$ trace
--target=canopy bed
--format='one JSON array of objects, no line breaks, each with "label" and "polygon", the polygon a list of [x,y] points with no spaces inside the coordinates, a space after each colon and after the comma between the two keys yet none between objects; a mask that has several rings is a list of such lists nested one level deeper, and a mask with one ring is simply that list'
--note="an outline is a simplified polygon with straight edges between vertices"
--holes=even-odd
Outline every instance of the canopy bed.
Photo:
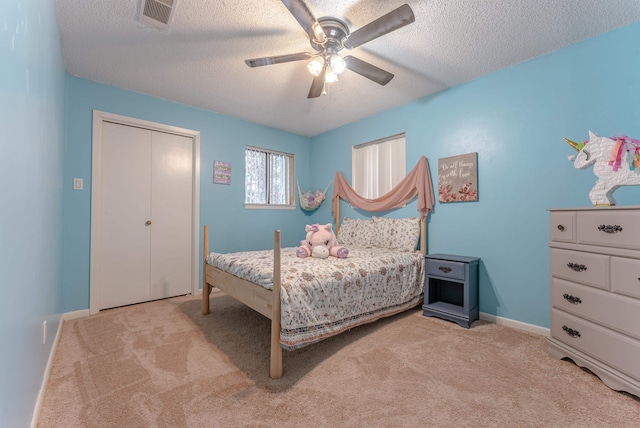
[{"label": "canopy bed", "polygon": [[[362,324],[393,315],[420,304],[424,278],[424,264],[423,257],[426,253],[426,216],[432,207],[434,200],[427,159],[423,156],[413,170],[392,191],[380,198],[370,200],[359,197],[339,172],[336,176],[332,197],[332,212],[335,218],[338,240],[349,248],[349,256],[345,258],[332,257],[325,259],[295,257],[295,248],[281,248],[280,230],[274,231],[274,249],[270,250],[222,254],[209,251],[208,226],[204,226],[204,245],[202,314],[209,314],[209,299],[212,288],[217,288],[265,316],[271,320],[270,373],[271,378],[279,378],[283,375],[282,349],[292,350],[314,343]],[[342,198],[353,206],[376,212],[402,207],[414,197],[418,199],[419,217],[399,219],[374,217],[370,220],[358,219],[346,219],[340,224],[339,199]],[[421,251],[415,251],[419,241]]]}]

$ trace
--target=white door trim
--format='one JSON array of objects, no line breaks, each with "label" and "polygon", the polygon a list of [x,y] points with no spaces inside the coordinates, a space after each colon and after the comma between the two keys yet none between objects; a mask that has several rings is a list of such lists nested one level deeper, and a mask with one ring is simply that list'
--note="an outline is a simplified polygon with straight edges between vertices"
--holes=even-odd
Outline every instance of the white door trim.
[{"label": "white door trim", "polygon": [[193,141],[193,195],[192,218],[192,277],[191,292],[194,296],[199,290],[200,261],[199,256],[199,216],[200,186],[200,132],[149,121],[142,120],[96,110],[93,110],[92,162],[91,199],[91,240],[90,271],[90,302],[89,311],[91,315],[99,312],[99,282],[100,244],[99,240],[101,228],[100,219],[101,205],[100,207],[102,163],[101,155],[102,151],[102,122],[109,122],[190,137]]}]

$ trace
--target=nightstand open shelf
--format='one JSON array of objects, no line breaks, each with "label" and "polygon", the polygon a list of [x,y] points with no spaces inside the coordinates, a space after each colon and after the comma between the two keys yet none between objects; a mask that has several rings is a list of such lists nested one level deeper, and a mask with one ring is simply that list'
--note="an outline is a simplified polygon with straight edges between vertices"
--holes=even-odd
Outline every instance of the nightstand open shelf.
[{"label": "nightstand open shelf", "polygon": [[463,306],[455,304],[445,302],[441,301],[435,301],[427,305],[429,306],[427,309],[423,308],[425,310],[433,312],[435,316],[435,314],[449,314],[454,316],[463,317],[465,316]]},{"label": "nightstand open shelf", "polygon": [[464,327],[469,328],[473,322],[479,318],[478,297],[478,272],[479,258],[439,254],[425,256],[425,274],[423,316],[434,316],[455,322]]}]

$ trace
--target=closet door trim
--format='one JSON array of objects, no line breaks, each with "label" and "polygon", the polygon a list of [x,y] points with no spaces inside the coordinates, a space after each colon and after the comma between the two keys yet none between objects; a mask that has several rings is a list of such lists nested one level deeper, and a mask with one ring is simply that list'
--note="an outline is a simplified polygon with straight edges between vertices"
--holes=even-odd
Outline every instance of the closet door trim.
[{"label": "closet door trim", "polygon": [[192,227],[191,236],[193,245],[191,250],[192,270],[191,295],[199,294],[200,274],[199,210],[200,192],[200,132],[196,131],[114,114],[93,109],[92,154],[91,207],[91,245],[90,268],[90,314],[97,314],[100,308],[98,275],[100,259],[100,233],[101,229],[99,212],[101,212],[101,186],[100,179],[102,172],[102,126],[104,122],[109,122],[122,125],[134,126],[145,129],[179,135],[191,138],[193,142],[193,163],[192,167],[193,177]]}]

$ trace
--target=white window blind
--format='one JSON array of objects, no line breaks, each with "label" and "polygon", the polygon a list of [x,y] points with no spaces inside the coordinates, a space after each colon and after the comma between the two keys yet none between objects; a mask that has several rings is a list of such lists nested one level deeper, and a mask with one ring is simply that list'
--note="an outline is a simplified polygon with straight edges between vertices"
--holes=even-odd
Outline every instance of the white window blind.
[{"label": "white window blind", "polygon": [[294,155],[247,146],[245,150],[245,204],[256,205],[272,205],[289,206],[293,205],[293,181]]},{"label": "white window blind", "polygon": [[385,194],[395,187],[406,175],[405,133],[354,146],[352,150],[352,186],[357,193],[366,198],[373,199]]}]

